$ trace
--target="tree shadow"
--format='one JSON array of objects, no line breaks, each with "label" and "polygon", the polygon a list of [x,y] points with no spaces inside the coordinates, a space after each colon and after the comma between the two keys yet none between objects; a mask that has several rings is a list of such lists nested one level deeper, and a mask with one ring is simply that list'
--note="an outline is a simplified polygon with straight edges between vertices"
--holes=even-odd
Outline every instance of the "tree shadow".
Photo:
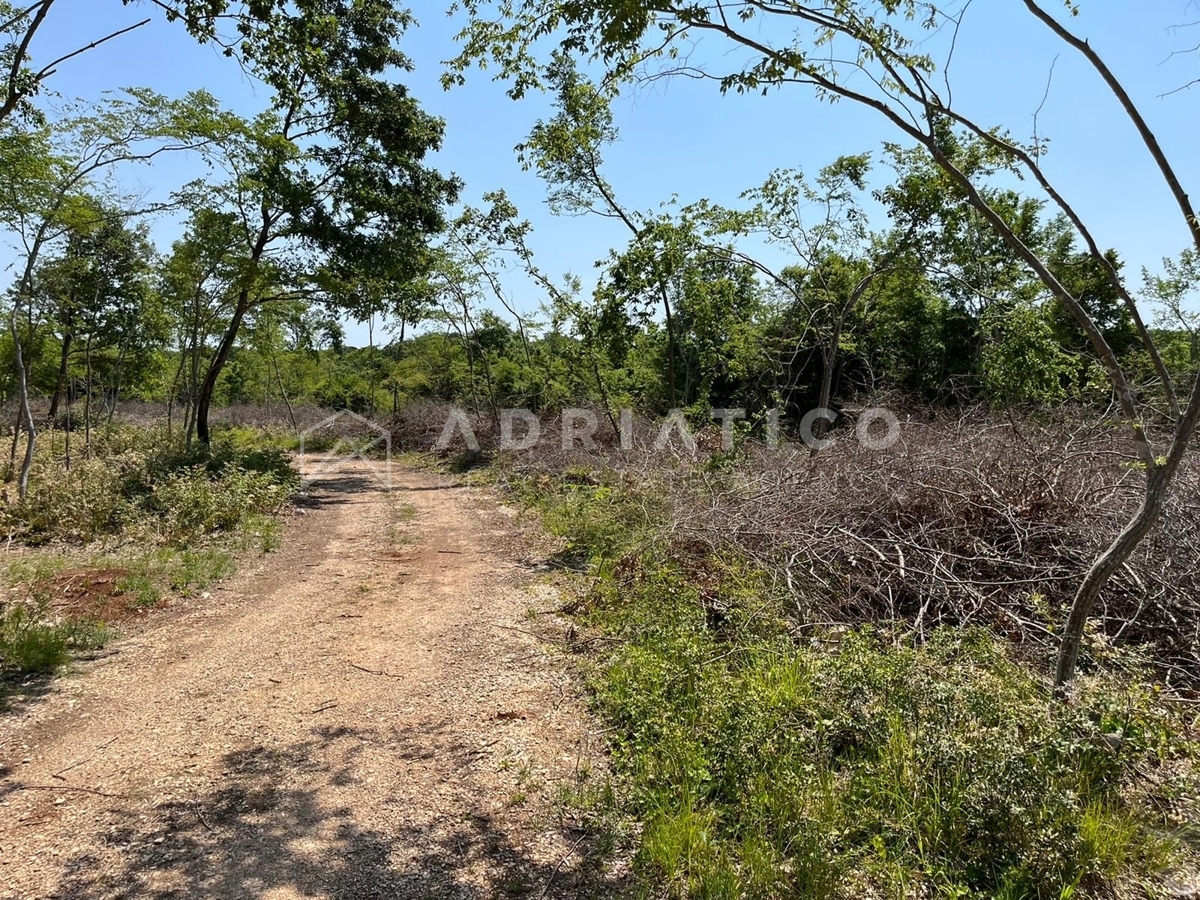
[{"label": "tree shadow", "polygon": [[[410,898],[478,898],[493,897],[578,898],[619,896],[630,890],[624,880],[607,876],[587,858],[587,839],[568,834],[566,844],[578,851],[550,862],[532,859],[497,816],[473,813],[441,816],[435,824],[404,824],[385,830],[361,826],[352,807],[330,805],[305,778],[319,772],[317,783],[348,784],[355,780],[355,762],[364,740],[359,730],[343,728],[314,728],[311,738],[280,749],[254,745],[224,755],[221,785],[189,802],[173,801],[159,805],[149,818],[132,804],[110,809],[110,826],[102,842],[119,857],[115,866],[111,852],[78,852],[64,862],[64,878],[50,897],[59,900],[106,897],[123,900],[182,900],[186,898],[323,897],[333,900],[406,900]],[[328,745],[345,740],[348,748],[329,765]],[[420,737],[411,735],[413,753],[420,753]],[[388,802],[386,797],[367,795],[372,805]]]},{"label": "tree shadow", "polygon": [[332,470],[314,475],[308,479],[309,494],[299,499],[301,505],[312,505],[321,506],[344,501],[341,496],[366,493],[385,487],[384,483],[372,473],[345,472]]},{"label": "tree shadow", "polygon": [[18,713],[43,700],[52,692],[53,683],[58,673],[54,671],[23,675],[0,675],[0,716]]}]

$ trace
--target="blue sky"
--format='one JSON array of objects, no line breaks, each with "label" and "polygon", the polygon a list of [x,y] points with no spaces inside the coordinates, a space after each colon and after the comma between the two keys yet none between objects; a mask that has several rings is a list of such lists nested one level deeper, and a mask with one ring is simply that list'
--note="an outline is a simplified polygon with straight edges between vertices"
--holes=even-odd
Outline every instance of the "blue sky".
[{"label": "blue sky", "polygon": [[[1039,118],[1040,131],[1053,139],[1046,167],[1104,244],[1118,248],[1131,273],[1187,246],[1188,236],[1181,217],[1128,122],[1090,69],[1035,21],[1017,0],[974,0],[960,35],[952,70],[956,106],[985,122],[1008,125],[1018,137],[1028,137],[1053,63],[1054,81]],[[879,115],[848,103],[825,105],[800,86],[767,96],[720,96],[712,84],[681,81],[657,84],[624,97],[613,107],[622,141],[608,153],[606,174],[626,206],[650,211],[676,193],[684,203],[703,197],[729,204],[777,167],[817,168],[844,153],[878,151],[882,142],[901,138]],[[541,264],[552,273],[575,272],[590,286],[594,262],[627,239],[617,224],[600,218],[554,218],[544,205],[545,188],[533,174],[522,172],[512,151],[537,119],[551,114],[547,98],[535,95],[514,103],[487,73],[470,73],[466,86],[446,92],[439,85],[442,61],[456,54],[454,35],[462,25],[447,18],[442,1],[414,4],[419,23],[402,44],[418,68],[405,80],[425,108],[447,120],[446,144],[433,162],[466,181],[465,202],[477,204],[482,193],[503,187],[534,226],[532,244]],[[104,90],[140,84],[173,96],[203,87],[239,113],[251,114],[265,107],[270,96],[215,50],[197,45],[179,25],[166,25],[149,5],[123,7],[118,0],[60,0],[32,52],[44,61],[148,16],[153,23],[65,64],[50,85],[63,95],[95,100]],[[1110,0],[1082,0],[1083,14],[1071,24],[1102,53],[1138,102],[1194,196],[1200,197],[1200,120],[1196,109],[1200,87],[1161,97],[1199,75],[1196,54],[1168,56],[1200,41],[1200,26],[1182,30],[1172,28],[1197,16],[1186,0],[1133,3]],[[163,194],[201,173],[195,161],[181,157],[121,176],[125,184]],[[164,221],[155,224],[156,241],[164,251],[180,231],[176,222]],[[520,307],[534,308],[540,300],[526,284],[511,283]],[[723,61],[724,48],[710,41],[697,52],[717,66]],[[365,329],[350,328],[352,341],[365,339]]]}]

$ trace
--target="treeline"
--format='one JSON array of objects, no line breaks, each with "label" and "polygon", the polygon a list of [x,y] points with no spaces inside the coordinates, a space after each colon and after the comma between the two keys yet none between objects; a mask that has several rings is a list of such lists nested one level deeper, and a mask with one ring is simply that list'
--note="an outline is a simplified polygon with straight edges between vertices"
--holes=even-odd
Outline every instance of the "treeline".
[{"label": "treeline", "polygon": [[[48,399],[47,416],[61,426],[109,416],[120,397],[163,402],[184,431],[194,434],[205,397],[215,403],[303,402],[369,414],[394,413],[413,400],[432,398],[468,403],[481,410],[518,406],[541,411],[584,402],[656,413],[683,407],[702,417],[710,407],[781,408],[795,419],[817,406],[834,408],[855,395],[895,390],[929,404],[987,403],[1000,407],[1042,408],[1069,401],[1108,405],[1113,391],[1082,327],[986,221],[960,200],[939,170],[916,153],[889,146],[878,174],[888,175],[884,188],[869,188],[873,168],[868,155],[840,158],[810,179],[798,171],[776,171],[736,209],[701,201],[649,217],[610,207],[634,225],[629,244],[609,255],[589,296],[573,277],[557,283],[539,269],[529,248],[530,229],[503,194],[489,195],[486,210],[467,209],[449,223],[420,279],[380,287],[374,307],[365,309],[370,346],[347,345],[344,308],[300,288],[263,300],[253,293],[223,360],[250,260],[237,244],[235,215],[203,207],[193,214],[186,234],[164,254],[154,247],[147,226],[91,200],[80,220],[64,224],[62,240],[38,260],[19,330],[32,393]],[[1077,247],[1069,222],[1011,189],[995,187],[988,196],[1090,314],[1137,389],[1150,404],[1165,408],[1162,383],[1129,308],[1094,255]],[[1187,252],[1161,275],[1141,274],[1144,292],[1162,303],[1153,340],[1166,371],[1186,381],[1197,364],[1197,344],[1182,304],[1196,277],[1195,260]],[[613,199],[615,192],[603,180],[573,188]],[[9,366],[0,384],[6,397],[17,394],[15,368]],[[870,210],[884,210],[887,227],[873,229]],[[0,339],[6,356],[13,357],[12,334]],[[530,147],[555,126],[535,128]],[[1110,250],[1106,259],[1119,272],[1122,261]]]},{"label": "treeline", "polygon": [[[12,82],[0,127],[0,220],[19,246],[0,384],[4,398],[46,400],[22,405],[18,430],[37,433],[32,408],[57,427],[106,420],[122,397],[162,402],[187,436],[206,443],[212,404],[284,400],[377,414],[428,397],[469,403],[481,410],[518,406],[541,410],[582,402],[643,410],[780,407],[794,420],[813,407],[834,408],[852,396],[890,389],[933,404],[983,402],[1001,407],[1043,407],[1069,401],[1111,403],[1115,369],[1137,402],[1169,415],[1195,372],[1199,356],[1187,300],[1200,278],[1194,251],[1166,260],[1159,274],[1126,272],[1116,251],[1101,251],[1065,208],[1014,189],[1011,173],[1020,149],[938,120],[936,152],[886,143],[881,153],[843,156],[814,173],[778,169],[729,206],[700,198],[644,213],[627,205],[605,175],[604,153],[619,137],[605,94],[559,53],[544,66],[544,83],[555,95],[555,115],[535,125],[517,155],[545,180],[553,213],[601,215],[623,226],[629,239],[598,262],[596,283],[548,273],[534,257],[531,227],[502,191],[447,216],[461,185],[422,164],[425,154],[439,146],[443,126],[386,74],[409,63],[396,46],[410,19],[385,0],[345,7],[339,0],[310,0],[303,4],[170,4],[198,40],[223,42],[221,27],[237,23],[231,53],[274,92],[270,106],[253,119],[234,115],[200,91],[177,101],[140,88],[92,104],[38,105],[37,82]],[[208,163],[210,175],[153,201],[117,188],[123,172],[181,152]],[[6,20],[14,53],[48,18],[53,2],[32,17],[15,10]],[[155,247],[151,222],[166,213],[183,222],[183,236],[168,247]],[[348,347],[345,322],[366,323],[370,346]],[[1146,324],[1132,295],[1156,303],[1157,320]],[[306,51],[315,41],[322,49],[319,65]]]},{"label": "treeline", "polygon": [[[121,393],[153,392],[182,404],[187,430],[207,446],[210,414],[225,367],[238,345],[270,353],[284,323],[317,307],[369,316],[380,311],[387,286],[412,282],[428,270],[428,241],[443,229],[445,208],[456,200],[460,184],[425,164],[425,157],[442,143],[443,122],[425,112],[396,76],[413,67],[398,45],[413,17],[387,0],[265,0],[164,0],[154,10],[201,42],[219,46],[271,99],[253,116],[236,115],[205,91],[173,99],[143,87],[104,92],[96,102],[63,102],[44,85],[57,66],[112,40],[132,40],[144,22],[115,30],[58,61],[35,59],[39,38],[70,14],[55,0],[44,0],[22,8],[0,1],[0,47],[8,74],[0,107],[0,224],[17,250],[7,301],[11,393],[20,405],[17,429],[26,436],[17,485],[24,500],[39,427],[32,410],[35,390],[50,396],[52,418],[72,413],[73,398],[82,396],[86,428],[98,407],[112,409]],[[183,154],[205,175],[187,184],[159,183],[152,197],[122,187],[132,170]],[[162,254],[151,243],[149,222],[165,214],[185,222],[185,236]],[[175,348],[166,374],[164,347]]]}]

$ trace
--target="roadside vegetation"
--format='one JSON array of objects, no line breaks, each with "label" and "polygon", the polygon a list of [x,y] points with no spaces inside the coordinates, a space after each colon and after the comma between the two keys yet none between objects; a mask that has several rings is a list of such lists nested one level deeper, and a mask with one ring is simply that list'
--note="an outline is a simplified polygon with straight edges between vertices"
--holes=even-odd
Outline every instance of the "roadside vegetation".
[{"label": "roadside vegetation", "polygon": [[301,485],[287,454],[261,439],[245,447],[246,431],[217,436],[210,451],[190,450],[161,431],[122,424],[97,433],[89,455],[64,468],[62,455],[67,435],[58,434],[42,442],[25,500],[5,504],[0,516],[7,552],[0,578],[5,590],[0,606],[0,675],[10,678],[52,672],[77,653],[98,650],[126,623],[172,596],[194,596],[233,572],[238,553],[267,552],[279,546],[280,514]]},{"label": "roadside vegetation", "polygon": [[562,541],[558,564],[577,573],[570,582],[571,640],[608,733],[616,780],[607,787],[584,782],[565,799],[570,815],[629,839],[647,894],[682,898],[961,897],[1036,898],[1159,896],[1181,872],[1195,872],[1200,811],[1200,746],[1194,692],[1165,692],[1144,654],[1118,649],[1098,630],[1089,634],[1086,672],[1074,681],[1068,703],[1053,703],[1051,646],[978,625],[918,624],[908,619],[846,614],[847,588],[806,581],[804,608],[765,556],[756,560],[729,542],[717,547],[682,528],[680,510],[710,499],[703,465],[660,468],[644,457],[613,454],[543,463],[501,461],[483,478],[501,477]]}]

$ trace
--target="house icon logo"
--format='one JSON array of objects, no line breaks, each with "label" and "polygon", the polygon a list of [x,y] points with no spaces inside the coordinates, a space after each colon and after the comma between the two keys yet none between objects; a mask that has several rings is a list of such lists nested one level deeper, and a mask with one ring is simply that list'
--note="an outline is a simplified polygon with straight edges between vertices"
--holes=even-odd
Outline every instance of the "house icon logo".
[{"label": "house icon logo", "polygon": [[310,484],[316,479],[326,475],[335,474],[344,469],[348,463],[356,463],[366,467],[368,474],[388,490],[392,490],[391,455],[391,432],[376,422],[344,408],[299,434],[299,453],[308,459],[304,481]]}]

